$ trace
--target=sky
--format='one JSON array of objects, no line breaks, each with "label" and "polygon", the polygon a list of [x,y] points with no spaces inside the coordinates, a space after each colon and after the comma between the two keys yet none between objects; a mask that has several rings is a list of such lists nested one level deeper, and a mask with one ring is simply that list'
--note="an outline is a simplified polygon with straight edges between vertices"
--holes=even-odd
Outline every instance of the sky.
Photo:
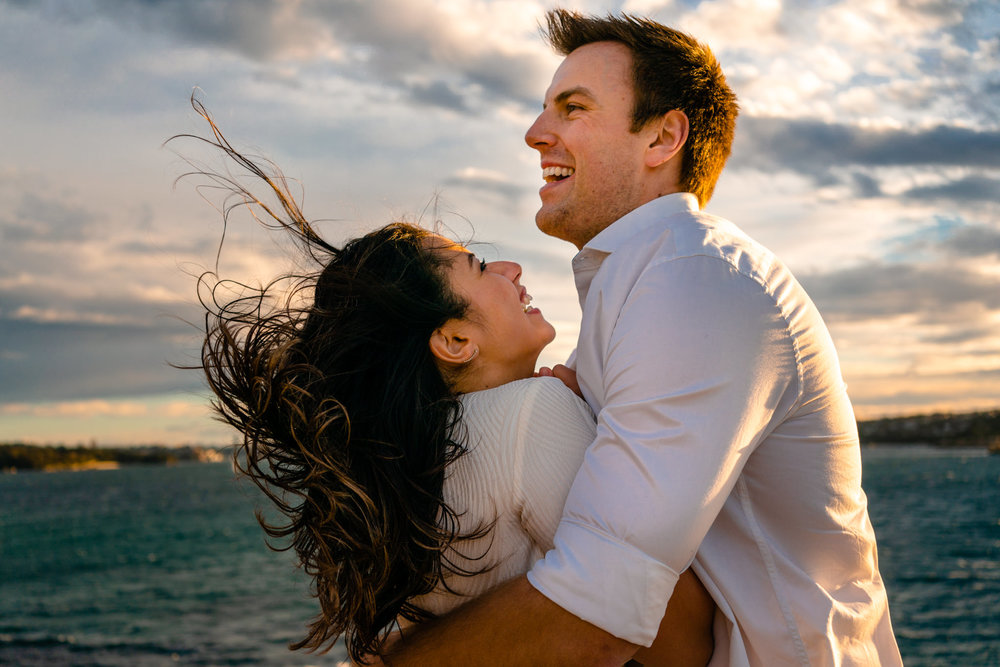
[{"label": "sky", "polygon": [[[300,189],[306,213],[334,243],[400,218],[440,226],[488,259],[513,259],[524,265],[523,281],[559,334],[540,361],[557,364],[574,348],[580,313],[570,271],[573,246],[544,236],[534,226],[541,176],[537,154],[522,141],[559,60],[538,37],[539,21],[555,3],[532,0],[0,0],[0,442],[132,444],[228,444],[234,432],[212,419],[200,373],[176,368],[196,361],[200,344],[196,275],[215,266],[222,229],[219,195],[179,176],[195,164],[218,168],[219,157],[193,141],[164,143],[172,135],[208,131],[188,101],[195,92],[237,148],[272,159]],[[733,152],[707,211],[730,219],[778,254],[806,287],[831,329],[858,417],[1000,408],[1000,5],[992,0],[631,0],[627,2],[563,2],[558,5],[592,13],[629,11],[686,31],[713,47],[742,105]],[[218,270],[226,277],[264,281],[302,262],[251,220],[237,217],[230,224]]]}]

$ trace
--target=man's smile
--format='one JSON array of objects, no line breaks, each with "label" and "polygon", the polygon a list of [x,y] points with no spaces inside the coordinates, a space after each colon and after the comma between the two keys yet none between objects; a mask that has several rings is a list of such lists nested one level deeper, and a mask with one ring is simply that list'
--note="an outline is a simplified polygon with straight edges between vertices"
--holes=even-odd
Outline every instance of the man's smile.
[{"label": "man's smile", "polygon": [[543,179],[548,183],[560,181],[571,176],[575,173],[575,169],[570,167],[553,166],[543,168],[542,173]]},{"label": "man's smile", "polygon": [[542,174],[545,184],[539,189],[539,195],[544,196],[547,192],[556,188],[559,184],[572,179],[575,173],[575,168],[564,166],[545,166],[542,170]]}]

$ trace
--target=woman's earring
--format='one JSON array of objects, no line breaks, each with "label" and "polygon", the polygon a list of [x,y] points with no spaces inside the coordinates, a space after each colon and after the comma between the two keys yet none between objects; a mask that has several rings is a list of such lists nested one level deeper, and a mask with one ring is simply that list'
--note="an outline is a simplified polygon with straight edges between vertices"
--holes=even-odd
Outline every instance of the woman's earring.
[{"label": "woman's earring", "polygon": [[461,362],[459,362],[463,365],[470,363],[479,353],[479,349],[480,348],[476,347],[469,357]]}]

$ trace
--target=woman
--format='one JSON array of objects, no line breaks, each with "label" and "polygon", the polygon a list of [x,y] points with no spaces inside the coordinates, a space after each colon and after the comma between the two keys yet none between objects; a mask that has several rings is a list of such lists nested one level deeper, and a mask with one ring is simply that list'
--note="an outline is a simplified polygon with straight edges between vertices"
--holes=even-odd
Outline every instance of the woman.
[{"label": "woman", "polygon": [[[323,240],[303,216],[279,172],[269,173],[233,149],[197,100],[193,103],[214,133],[207,141],[264,183],[281,208],[268,206],[233,179],[221,178],[245,204],[262,212],[297,240],[317,266],[315,273],[292,277],[291,296],[274,301],[277,282],[230,299],[217,298],[229,284],[208,273],[200,281],[209,291],[202,361],[218,414],[244,435],[235,462],[279,508],[284,521],[273,523],[258,513],[260,523],[271,538],[289,540],[310,578],[321,609],[304,639],[291,647],[326,650],[342,634],[353,661],[378,652],[388,632],[443,612],[525,570],[550,547],[567,492],[596,428],[587,405],[555,378],[532,378],[538,355],[556,334],[520,284],[521,268],[513,262],[484,262],[459,244],[414,225],[396,222],[336,248]],[[692,574],[684,574],[656,644],[693,651],[699,665],[711,654],[711,603]]]}]

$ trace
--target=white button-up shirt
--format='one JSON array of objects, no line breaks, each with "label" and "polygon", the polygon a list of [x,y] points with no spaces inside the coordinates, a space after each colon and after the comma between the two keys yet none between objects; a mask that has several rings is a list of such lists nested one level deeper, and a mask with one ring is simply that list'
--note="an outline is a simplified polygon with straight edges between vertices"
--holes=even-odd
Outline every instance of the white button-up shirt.
[{"label": "white button-up shirt", "polygon": [[875,537],[867,514],[856,425],[831,338],[813,303],[783,264],[729,222],[700,212],[692,194],[677,194],[656,199],[616,221],[588,243],[572,262],[584,315],[574,362],[583,394],[598,417],[597,436],[573,485],[555,539],[555,548],[528,573],[532,584],[561,607],[617,636],[642,645],[651,644],[680,571],[691,565],[718,604],[713,665],[900,665],[877,561]]}]

